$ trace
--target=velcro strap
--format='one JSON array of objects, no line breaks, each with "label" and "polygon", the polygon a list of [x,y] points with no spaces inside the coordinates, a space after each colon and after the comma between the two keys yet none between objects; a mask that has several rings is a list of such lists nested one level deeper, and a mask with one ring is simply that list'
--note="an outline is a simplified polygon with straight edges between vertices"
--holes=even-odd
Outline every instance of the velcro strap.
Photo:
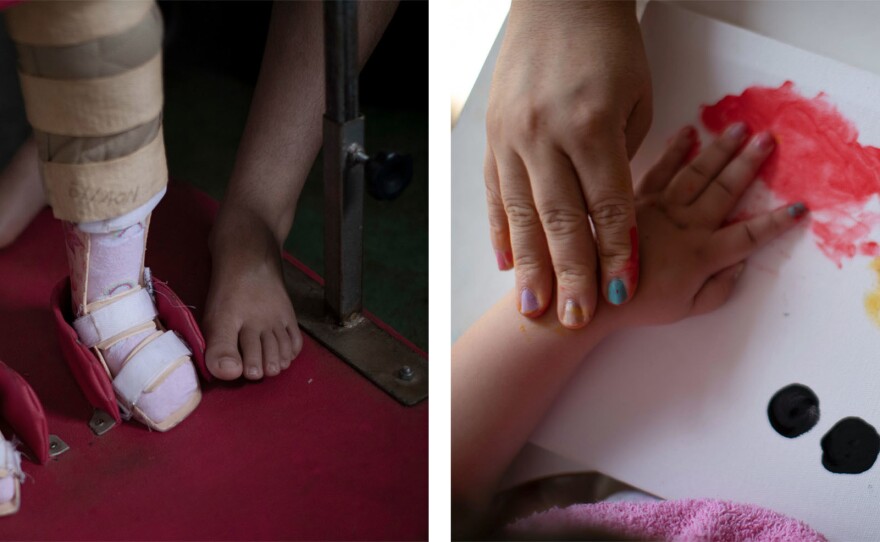
[{"label": "velcro strap", "polygon": [[140,288],[133,293],[128,294],[76,320],[74,326],[82,343],[91,348],[128,330],[152,321],[156,318],[157,312],[152,299],[146,290]]},{"label": "velcro strap", "polygon": [[183,356],[191,355],[189,348],[174,332],[166,331],[163,335],[151,341],[136,353],[127,361],[113,381],[114,387],[121,399],[131,406],[136,405],[144,390],[148,388],[172,365]]}]

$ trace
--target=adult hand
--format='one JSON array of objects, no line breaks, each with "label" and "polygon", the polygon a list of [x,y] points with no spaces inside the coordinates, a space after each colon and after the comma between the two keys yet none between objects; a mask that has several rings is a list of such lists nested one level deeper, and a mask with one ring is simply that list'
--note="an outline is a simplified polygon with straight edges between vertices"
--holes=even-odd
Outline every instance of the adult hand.
[{"label": "adult hand", "polygon": [[[633,2],[514,1],[510,10],[508,26],[493,79],[488,111],[485,174],[492,241],[501,270],[515,266],[520,313],[532,317],[540,316],[550,304],[555,274],[558,318],[568,328],[584,327],[596,309],[598,280],[608,302],[618,305],[633,297],[638,283],[638,244],[629,158],[635,153],[650,125],[652,112],[650,75]],[[589,222],[595,227],[595,241]]]}]

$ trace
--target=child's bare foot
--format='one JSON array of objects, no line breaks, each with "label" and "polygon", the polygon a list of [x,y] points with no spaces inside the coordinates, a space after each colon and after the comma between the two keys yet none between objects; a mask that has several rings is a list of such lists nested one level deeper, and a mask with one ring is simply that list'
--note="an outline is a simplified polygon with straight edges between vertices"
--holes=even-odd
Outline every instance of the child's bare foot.
[{"label": "child's bare foot", "polygon": [[29,138],[22,145],[4,169],[0,170],[0,249],[7,247],[14,242],[21,233],[47,203],[40,178],[36,145],[33,139]]},{"label": "child's bare foot", "polygon": [[218,378],[231,381],[243,375],[248,379],[255,380],[267,376],[275,376],[288,367],[302,347],[302,339],[293,308],[283,283],[281,265],[281,251],[279,242],[262,219],[246,210],[233,209],[224,204],[211,236],[212,274],[203,323],[207,344],[206,361],[209,371]]}]

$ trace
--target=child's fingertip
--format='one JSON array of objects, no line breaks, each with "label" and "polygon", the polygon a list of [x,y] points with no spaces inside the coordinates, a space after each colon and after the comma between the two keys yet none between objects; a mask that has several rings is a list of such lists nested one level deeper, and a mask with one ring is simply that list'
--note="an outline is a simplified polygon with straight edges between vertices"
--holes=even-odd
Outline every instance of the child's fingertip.
[{"label": "child's fingertip", "polygon": [[804,202],[798,202],[788,206],[786,210],[788,214],[791,218],[798,219],[802,218],[809,210]]}]

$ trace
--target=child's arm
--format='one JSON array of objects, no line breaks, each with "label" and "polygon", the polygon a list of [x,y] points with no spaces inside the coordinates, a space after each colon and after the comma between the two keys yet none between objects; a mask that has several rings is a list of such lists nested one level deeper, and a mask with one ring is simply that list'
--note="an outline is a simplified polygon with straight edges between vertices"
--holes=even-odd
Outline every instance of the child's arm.
[{"label": "child's arm", "polygon": [[759,134],[744,146],[745,130],[732,127],[690,163],[682,165],[695,137],[692,128],[679,133],[657,165],[647,174],[635,193],[639,226],[641,267],[644,271],[638,294],[631,302],[618,308],[601,301],[589,325],[576,331],[561,327],[555,314],[548,313],[537,319],[525,319],[515,309],[516,292],[510,292],[465,333],[452,348],[452,483],[455,532],[483,514],[503,474],[584,357],[609,334],[625,327],[668,323],[716,309],[728,299],[746,258],[756,249],[792,227],[806,212],[804,204],[795,204],[727,226],[723,223],[775,145],[769,134]]}]

